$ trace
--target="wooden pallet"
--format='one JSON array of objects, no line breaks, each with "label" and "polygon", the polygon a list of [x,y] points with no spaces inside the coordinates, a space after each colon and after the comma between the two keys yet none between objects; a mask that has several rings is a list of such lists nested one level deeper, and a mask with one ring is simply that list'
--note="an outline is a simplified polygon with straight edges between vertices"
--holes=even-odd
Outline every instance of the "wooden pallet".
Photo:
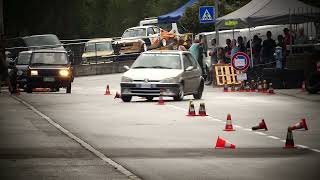
[{"label": "wooden pallet", "polygon": [[214,79],[216,79],[216,80],[215,84],[219,86],[228,85],[236,85],[241,83],[236,79],[237,74],[233,67],[231,65],[225,64],[221,64],[223,65],[214,65],[214,69],[213,76],[214,74]]}]

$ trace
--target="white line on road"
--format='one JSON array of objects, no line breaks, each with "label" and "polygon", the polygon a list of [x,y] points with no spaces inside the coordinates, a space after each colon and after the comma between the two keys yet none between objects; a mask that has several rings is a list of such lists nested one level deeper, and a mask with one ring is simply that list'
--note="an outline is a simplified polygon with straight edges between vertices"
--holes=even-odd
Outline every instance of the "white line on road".
[{"label": "white line on road", "polygon": [[86,149],[91,152],[99,158],[105,162],[109,164],[118,170],[129,178],[135,180],[141,180],[141,178],[140,178],[125,168],[121,165],[109,158],[104,155],[104,154],[97,150],[89,144],[87,143],[83,140],[79,138],[63,127],[54,121],[49,117],[44,114],[38,110],[33,106],[25,101],[15,96],[10,96],[20,102],[26,106],[37,114],[41,117],[46,120],[52,125],[65,134],[69,137],[74,140]]},{"label": "white line on road", "polygon": [[[256,134],[267,136],[269,138],[275,139],[276,140],[280,140],[280,141],[285,143],[287,141],[282,139],[281,139],[275,136],[270,136],[272,135],[269,136],[266,134],[262,132],[253,132]],[[297,145],[297,147],[308,149],[316,152],[320,153],[320,150],[316,149],[311,149],[307,146],[301,145]],[[183,108],[173,105],[167,105],[167,106],[177,109],[187,112],[187,109]],[[241,129],[245,131],[252,131],[252,129],[246,128],[244,128],[238,125],[234,125],[234,127]],[[212,119],[210,120],[217,121],[223,123],[225,123],[222,120],[215,118],[211,116],[207,116],[207,118]]]},{"label": "white line on road", "polygon": [[280,140],[281,139],[275,136],[266,136],[268,137],[276,140]]}]

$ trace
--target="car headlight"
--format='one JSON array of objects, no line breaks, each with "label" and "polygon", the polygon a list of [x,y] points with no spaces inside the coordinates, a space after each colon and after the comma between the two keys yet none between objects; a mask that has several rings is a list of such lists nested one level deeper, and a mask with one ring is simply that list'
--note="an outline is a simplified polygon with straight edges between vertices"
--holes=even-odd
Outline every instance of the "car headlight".
[{"label": "car headlight", "polygon": [[134,81],[130,78],[125,76],[122,76],[121,81],[122,82],[132,82]]},{"label": "car headlight", "polygon": [[37,76],[38,75],[38,71],[36,70],[31,70],[30,74],[32,75],[30,76]]},{"label": "car headlight", "polygon": [[166,78],[160,81],[162,83],[177,83],[178,82],[178,78],[177,77],[174,77],[170,78]]},{"label": "car headlight", "polygon": [[69,76],[69,70],[60,70],[59,72],[60,76],[65,77]]},{"label": "car headlight", "polygon": [[18,77],[19,76],[23,75],[23,71],[22,70],[18,70],[17,73]]}]

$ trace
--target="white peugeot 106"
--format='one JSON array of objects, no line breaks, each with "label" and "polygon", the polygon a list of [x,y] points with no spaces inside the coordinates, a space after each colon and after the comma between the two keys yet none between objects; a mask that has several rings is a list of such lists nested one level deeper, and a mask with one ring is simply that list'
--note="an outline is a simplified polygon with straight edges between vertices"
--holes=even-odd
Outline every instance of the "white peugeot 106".
[{"label": "white peugeot 106", "polygon": [[124,66],[128,71],[123,74],[121,80],[121,97],[124,102],[130,102],[133,96],[146,97],[150,101],[155,97],[160,97],[160,90],[163,96],[173,97],[177,101],[181,101],[185,95],[192,95],[196,99],[201,99],[204,86],[204,78],[203,80],[201,69],[198,63],[188,51],[179,51],[169,50],[167,51],[150,51],[141,53],[134,63],[131,68]]}]

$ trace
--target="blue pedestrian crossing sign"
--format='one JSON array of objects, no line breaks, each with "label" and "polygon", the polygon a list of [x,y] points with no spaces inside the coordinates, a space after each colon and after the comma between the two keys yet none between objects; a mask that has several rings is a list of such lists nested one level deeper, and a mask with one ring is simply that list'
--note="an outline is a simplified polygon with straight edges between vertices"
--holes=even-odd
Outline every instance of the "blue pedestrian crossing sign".
[{"label": "blue pedestrian crossing sign", "polygon": [[199,17],[200,23],[215,23],[215,10],[213,6],[201,6],[199,9]]}]

